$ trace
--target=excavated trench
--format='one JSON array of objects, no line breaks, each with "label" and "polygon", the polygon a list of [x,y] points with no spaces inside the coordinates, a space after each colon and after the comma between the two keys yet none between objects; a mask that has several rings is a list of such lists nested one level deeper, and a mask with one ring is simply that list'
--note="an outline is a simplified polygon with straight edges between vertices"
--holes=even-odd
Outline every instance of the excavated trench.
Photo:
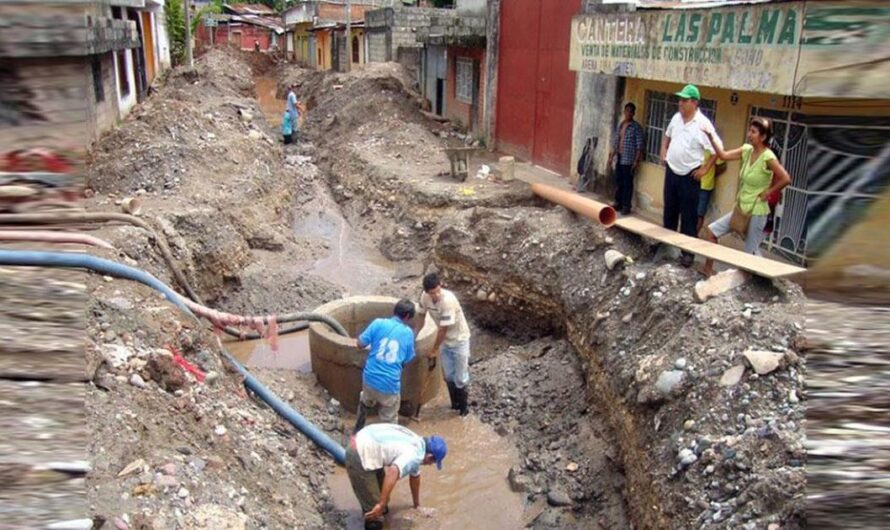
[{"label": "excavated trench", "polygon": [[[804,525],[803,384],[804,361],[795,353],[803,298],[796,285],[753,281],[729,295],[698,305],[691,294],[696,274],[663,260],[639,238],[594,227],[563,210],[537,202],[521,184],[482,189],[475,195],[454,192],[461,185],[433,178],[427,186],[401,174],[412,163],[408,149],[395,160],[374,161],[366,143],[349,142],[325,130],[340,123],[363,129],[349,108],[334,108],[325,98],[348,97],[349,83],[341,90],[314,92],[303,142],[285,150],[284,156],[316,171],[318,187],[310,198],[296,202],[292,234],[320,251],[288,265],[302,277],[325,279],[330,299],[345,295],[419,296],[420,274],[435,267],[461,300],[473,328],[471,372],[471,417],[460,420],[450,412],[442,394],[424,406],[420,423],[404,417],[404,423],[420,433],[441,433],[452,446],[444,471],[424,473],[423,504],[436,510],[430,518],[411,509],[407,485],[399,484],[388,521],[392,528],[681,528],[765,528],[774,523],[792,529]],[[277,354],[261,343],[230,345],[249,365],[307,372],[313,366],[307,333],[285,337]],[[361,518],[342,469],[330,475],[327,486],[343,527],[360,528]],[[747,365],[741,352],[753,348],[785,352],[779,371],[759,376],[746,367],[733,385],[723,385],[727,370]],[[268,117],[282,113],[284,103],[273,96],[271,80],[257,83],[261,105]],[[634,259],[613,271],[604,266],[603,252],[613,248]],[[347,432],[354,418],[340,406],[340,433]]]},{"label": "excavated trench", "polygon": [[[610,458],[616,458],[613,442],[599,415],[590,408],[582,362],[565,341],[549,334],[560,329],[545,319],[531,326],[519,319],[474,328],[472,361],[473,387],[471,399],[475,413],[461,419],[450,410],[443,391],[432,397],[424,394],[420,422],[403,415],[400,421],[421,434],[440,434],[449,442],[450,454],[443,472],[425,472],[422,504],[435,510],[432,516],[412,510],[407,484],[400,484],[390,505],[389,528],[518,528],[529,525],[537,527],[629,528],[622,495],[623,475]],[[343,209],[325,187],[297,209],[291,226],[297,236],[324,240],[324,252],[315,259],[293,264],[300,272],[317,275],[353,296],[386,294],[416,298],[419,293],[419,270],[404,275],[405,258],[416,266],[431,259],[426,252],[401,252],[401,262],[393,262],[376,249],[399,234],[386,235],[394,224],[380,221],[371,230],[351,224],[352,208]],[[278,354],[262,341],[229,344],[229,349],[250,366],[315,372],[320,383],[341,403],[343,432],[352,427],[352,401],[342,393],[360,389],[360,365],[343,377],[331,372],[336,363],[352,366],[355,360],[340,351],[320,355],[317,339],[303,332],[283,338]],[[344,471],[338,467],[328,481],[334,507],[344,513],[342,521],[346,528],[361,528],[361,515]],[[256,83],[258,100],[269,121],[284,108],[269,78],[259,78]],[[345,320],[353,335],[370,316]],[[449,203],[437,204],[437,214],[448,213]],[[549,456],[539,453],[551,451],[559,457],[547,465]],[[549,374],[548,380],[529,387],[542,374]],[[323,179],[336,188],[335,178],[323,173]],[[407,401],[402,413],[413,411],[415,403]],[[375,316],[386,317],[387,311],[375,306]],[[541,303],[541,316],[552,311]],[[468,310],[468,317],[474,321],[474,311]]]}]

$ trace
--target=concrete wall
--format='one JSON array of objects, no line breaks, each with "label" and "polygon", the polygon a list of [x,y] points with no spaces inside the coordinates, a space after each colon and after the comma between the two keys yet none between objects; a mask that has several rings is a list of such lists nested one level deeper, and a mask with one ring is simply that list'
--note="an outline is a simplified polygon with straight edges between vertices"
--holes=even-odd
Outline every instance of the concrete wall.
[{"label": "concrete wall", "polygon": [[[94,121],[92,103],[92,76],[88,59],[84,57],[62,57],[58,58],[23,58],[6,64],[4,86],[8,91],[7,96],[12,103],[0,116],[0,145],[3,151],[36,146],[85,148],[94,135],[91,125]],[[109,110],[113,112],[116,108],[117,93],[112,85],[106,93],[105,98],[114,104]],[[109,121],[108,113],[103,111],[103,121]]]},{"label": "concrete wall", "polygon": [[621,95],[620,84],[621,78],[613,76],[578,72],[576,79],[576,93],[573,125],[571,167],[571,181],[578,181],[577,164],[587,139],[592,137],[597,140],[597,146],[594,152],[593,172],[594,188],[597,192],[609,195],[615,190],[612,182],[605,178],[609,148],[609,143],[617,114],[616,107],[620,107],[619,99]]},{"label": "concrete wall", "polygon": [[373,33],[368,33],[369,61],[372,62],[386,62],[388,59],[387,34],[380,32]]},{"label": "concrete wall", "polygon": [[485,16],[488,10],[487,0],[456,0],[455,5],[455,10],[462,15]]},{"label": "concrete wall", "polygon": [[876,203],[872,204],[864,218],[847,232],[822,256],[808,269],[805,280],[807,290],[838,293],[868,302],[885,304],[890,302],[890,246],[881,238],[875,236],[885,231],[890,224],[890,192],[886,192]]},{"label": "concrete wall", "polygon": [[498,51],[500,41],[499,37],[500,27],[500,0],[488,0],[486,39],[486,77],[487,81],[484,88],[483,97],[485,101],[481,124],[483,136],[488,147],[493,148],[495,135],[497,101],[499,56]]}]

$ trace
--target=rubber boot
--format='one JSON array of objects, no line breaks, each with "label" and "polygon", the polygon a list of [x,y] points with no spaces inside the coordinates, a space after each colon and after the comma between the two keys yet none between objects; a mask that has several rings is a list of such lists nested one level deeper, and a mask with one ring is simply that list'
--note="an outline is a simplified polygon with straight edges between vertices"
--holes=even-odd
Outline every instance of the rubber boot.
[{"label": "rubber boot", "polygon": [[460,388],[455,387],[455,392],[458,404],[458,410],[460,416],[465,416],[469,413],[468,408],[468,387]]},{"label": "rubber boot", "polygon": [[451,382],[446,382],[450,399],[451,405],[452,410],[459,410],[459,404],[457,398],[456,391],[457,389],[455,383]]},{"label": "rubber boot", "polygon": [[364,427],[366,420],[367,409],[364,404],[360,401],[358,407],[356,421],[353,433],[356,433]]}]

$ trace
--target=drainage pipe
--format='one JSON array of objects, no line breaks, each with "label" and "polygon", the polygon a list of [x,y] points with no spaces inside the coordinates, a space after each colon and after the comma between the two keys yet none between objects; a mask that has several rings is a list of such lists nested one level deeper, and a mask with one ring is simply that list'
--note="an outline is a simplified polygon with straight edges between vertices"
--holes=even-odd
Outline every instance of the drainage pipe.
[{"label": "drainage pipe", "polygon": [[[156,243],[167,265],[177,282],[183,289],[191,300],[199,304],[204,303],[192,288],[173,257],[165,238],[156,232],[153,227],[144,220],[132,215],[117,213],[84,213],[45,214],[0,214],[0,225],[17,223],[26,224],[68,224],[80,222],[119,222],[131,224],[148,231]],[[297,312],[274,316],[275,324],[299,322],[293,326],[277,331],[280,335],[304,330],[309,327],[309,322],[316,321],[325,323],[341,335],[348,336],[348,332],[335,320],[324,315],[306,312]],[[244,332],[228,325],[221,325],[222,330],[229,335],[244,340],[262,339],[262,334],[255,331]],[[225,322],[235,322],[239,319],[233,315],[217,312],[201,305],[202,310],[196,306],[191,309],[208,318],[211,313],[224,317]],[[261,317],[243,317],[242,320],[248,321],[258,318],[266,325],[270,322],[272,315]]]},{"label": "drainage pipe", "polygon": [[581,196],[575,193],[566,191],[549,185],[534,182],[531,186],[532,191],[537,195],[552,202],[562,206],[578,214],[600,223],[606,227],[610,227],[615,223],[617,216],[613,207]]},{"label": "drainage pipe", "polygon": [[69,243],[89,245],[107,249],[111,249],[115,248],[111,244],[100,238],[86,234],[67,232],[56,232],[45,230],[0,230],[0,241],[42,242],[53,243]]},{"label": "drainage pipe", "polygon": [[153,227],[144,220],[132,215],[117,213],[88,213],[79,212],[75,213],[7,214],[0,215],[0,225],[11,224],[72,224],[82,222],[119,222],[131,224],[147,231],[154,240],[172,274],[180,286],[192,300],[201,303],[201,299],[191,287],[185,276],[179,268],[165,239],[158,234]]},{"label": "drainage pipe", "polygon": [[[185,298],[174,291],[168,286],[147,272],[112,261],[90,255],[59,252],[0,250],[0,264],[5,265],[88,269],[99,273],[140,282],[160,292],[175,305],[190,316],[197,319],[186,303]],[[341,465],[345,463],[345,449],[279,398],[253,376],[223,348],[220,340],[220,346],[224,357],[244,378],[244,385],[317,445],[329,453]]]}]

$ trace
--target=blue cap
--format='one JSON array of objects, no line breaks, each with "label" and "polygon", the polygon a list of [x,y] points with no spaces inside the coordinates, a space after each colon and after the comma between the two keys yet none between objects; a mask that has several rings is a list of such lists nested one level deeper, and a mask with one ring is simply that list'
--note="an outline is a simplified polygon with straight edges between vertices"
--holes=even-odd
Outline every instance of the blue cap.
[{"label": "blue cap", "polygon": [[433,455],[438,470],[441,470],[443,461],[447,453],[447,445],[444,439],[438,436],[433,436],[426,438],[426,452]]}]

